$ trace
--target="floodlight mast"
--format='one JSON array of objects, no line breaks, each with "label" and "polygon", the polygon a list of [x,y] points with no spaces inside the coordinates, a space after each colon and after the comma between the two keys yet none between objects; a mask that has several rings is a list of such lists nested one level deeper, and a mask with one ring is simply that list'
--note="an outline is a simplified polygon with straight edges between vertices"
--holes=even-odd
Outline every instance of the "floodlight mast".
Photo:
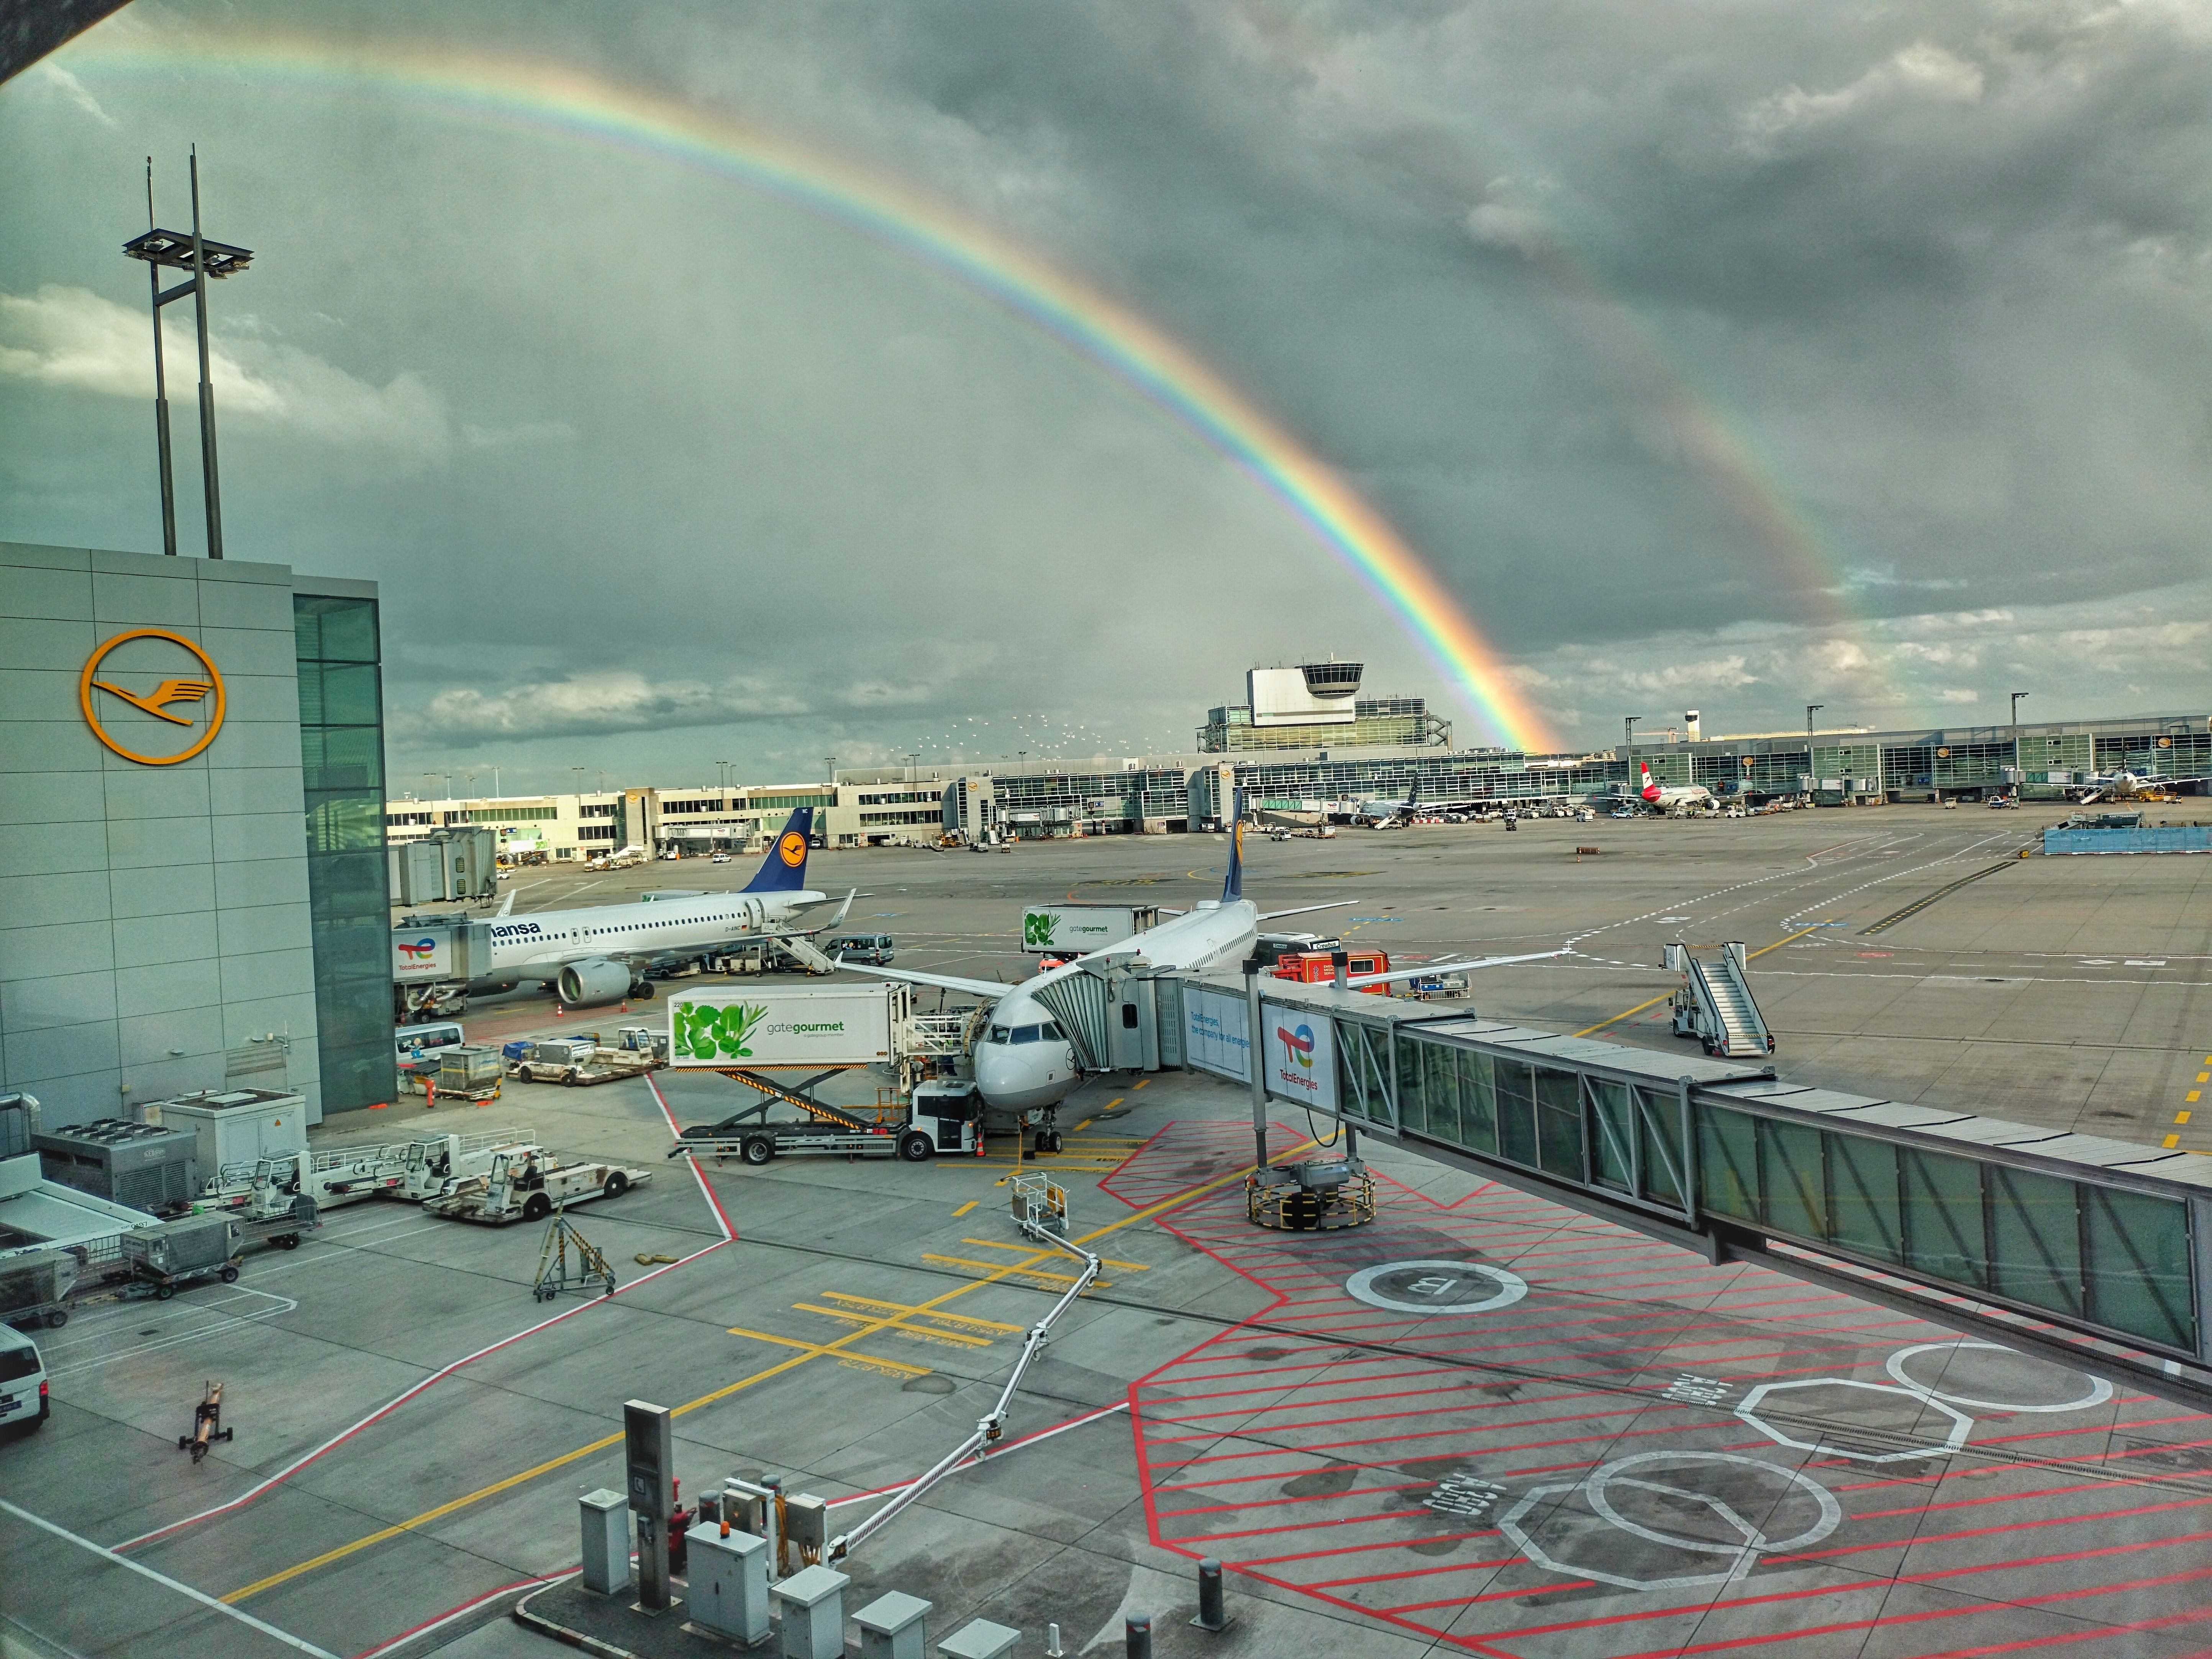
[{"label": "floodlight mast", "polygon": [[[124,245],[125,254],[148,263],[150,269],[156,379],[157,443],[160,459],[165,554],[177,553],[172,454],[161,316],[163,306],[190,295],[195,301],[200,380],[198,389],[208,558],[223,558],[217,461],[205,284],[210,278],[221,280],[247,268],[253,256],[250,250],[204,239],[201,229],[196,146],[191,156],[192,229],[189,234],[153,228]],[[158,273],[164,267],[191,273],[190,279],[164,291]],[[153,219],[151,157],[147,158],[149,222]]]}]

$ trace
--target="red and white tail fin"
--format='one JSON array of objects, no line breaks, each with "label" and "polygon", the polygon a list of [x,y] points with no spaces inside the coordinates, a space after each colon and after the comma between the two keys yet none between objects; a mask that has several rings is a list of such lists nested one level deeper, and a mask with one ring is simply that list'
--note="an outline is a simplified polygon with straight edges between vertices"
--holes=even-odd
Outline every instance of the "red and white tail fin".
[{"label": "red and white tail fin", "polygon": [[1656,801],[1661,794],[1660,787],[1653,781],[1649,770],[1648,763],[1639,763],[1642,780],[1641,797],[1647,801]]}]

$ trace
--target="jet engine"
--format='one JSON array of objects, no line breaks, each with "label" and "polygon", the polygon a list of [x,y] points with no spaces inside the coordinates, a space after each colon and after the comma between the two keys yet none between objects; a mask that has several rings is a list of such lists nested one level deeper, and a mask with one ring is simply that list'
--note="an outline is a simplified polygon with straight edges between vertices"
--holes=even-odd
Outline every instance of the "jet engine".
[{"label": "jet engine", "polygon": [[557,975],[556,989],[560,1000],[566,1006],[583,1006],[617,1000],[628,995],[634,978],[628,964],[605,959],[592,959],[564,965]]}]

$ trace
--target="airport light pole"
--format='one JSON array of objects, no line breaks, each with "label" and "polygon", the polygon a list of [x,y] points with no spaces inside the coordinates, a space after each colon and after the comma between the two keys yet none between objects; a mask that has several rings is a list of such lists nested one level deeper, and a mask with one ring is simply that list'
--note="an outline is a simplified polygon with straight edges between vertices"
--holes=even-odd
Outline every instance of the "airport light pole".
[{"label": "airport light pole", "polygon": [[1806,730],[1808,741],[1808,752],[1814,732],[1814,716],[1825,708],[1825,705],[1815,703],[1806,705]]},{"label": "airport light pole", "polygon": [[[148,158],[149,230],[124,245],[125,254],[149,265],[155,350],[157,439],[161,471],[165,554],[175,555],[174,493],[161,336],[161,307],[188,295],[195,301],[199,373],[198,392],[208,559],[223,558],[207,307],[207,281],[224,279],[247,268],[253,256],[250,250],[207,240],[201,230],[196,146],[191,159],[192,228],[189,234],[152,226],[151,158]],[[158,274],[165,268],[191,273],[189,279],[164,292]]]},{"label": "airport light pole", "polygon": [[2023,765],[2021,751],[2018,711],[2018,705],[2021,700],[2031,695],[2025,691],[2016,691],[2010,694],[2012,739],[2014,750],[2014,766],[2017,769]]}]

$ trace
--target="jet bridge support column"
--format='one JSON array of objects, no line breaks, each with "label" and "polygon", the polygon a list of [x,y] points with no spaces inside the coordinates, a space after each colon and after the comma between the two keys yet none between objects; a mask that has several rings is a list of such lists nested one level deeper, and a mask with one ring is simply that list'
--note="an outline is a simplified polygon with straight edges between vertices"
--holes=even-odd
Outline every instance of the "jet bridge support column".
[{"label": "jet bridge support column", "polygon": [[1248,1036],[1247,1066],[1249,1073],[1255,1151],[1255,1170],[1265,1170],[1268,1166],[1266,1079],[1262,1069],[1262,1018],[1259,983],[1260,961],[1251,957],[1241,963],[1246,988]]}]

